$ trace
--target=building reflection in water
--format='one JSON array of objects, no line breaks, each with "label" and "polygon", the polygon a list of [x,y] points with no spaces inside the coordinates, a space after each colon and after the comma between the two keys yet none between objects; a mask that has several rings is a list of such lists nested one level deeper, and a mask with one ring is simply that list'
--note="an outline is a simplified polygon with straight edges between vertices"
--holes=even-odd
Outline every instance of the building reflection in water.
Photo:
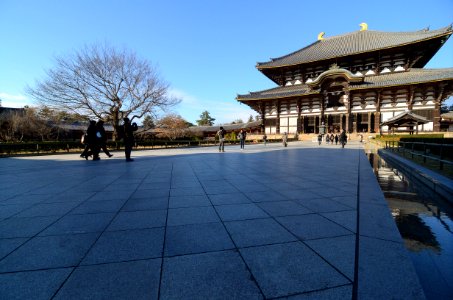
[{"label": "building reflection in water", "polygon": [[391,166],[376,154],[369,152],[368,157],[388,204],[397,226],[413,261],[426,295],[428,299],[453,299],[453,205],[439,196],[412,177],[410,179],[404,174]]}]

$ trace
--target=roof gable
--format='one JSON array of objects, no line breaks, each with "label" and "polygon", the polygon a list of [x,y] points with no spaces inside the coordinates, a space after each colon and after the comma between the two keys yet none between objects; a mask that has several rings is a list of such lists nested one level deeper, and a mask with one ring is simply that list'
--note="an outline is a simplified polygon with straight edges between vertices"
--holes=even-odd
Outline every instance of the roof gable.
[{"label": "roof gable", "polygon": [[416,124],[425,124],[429,122],[429,120],[424,117],[418,115],[409,110],[407,110],[393,117],[382,123],[381,122],[381,126],[385,126],[385,125],[393,127],[399,127],[410,126]]}]

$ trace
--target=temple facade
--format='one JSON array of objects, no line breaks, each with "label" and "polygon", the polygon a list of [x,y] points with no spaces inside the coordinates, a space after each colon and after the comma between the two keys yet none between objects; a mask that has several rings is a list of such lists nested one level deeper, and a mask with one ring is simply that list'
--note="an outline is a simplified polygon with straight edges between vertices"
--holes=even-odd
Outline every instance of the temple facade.
[{"label": "temple facade", "polygon": [[453,33],[452,26],[434,30],[425,29],[412,32],[385,32],[368,30],[366,24],[362,22],[360,30],[354,32],[332,37],[325,37],[322,31],[318,36],[317,41],[290,54],[261,63],[257,63],[256,68],[279,86],[270,89],[237,96],[236,100],[249,106],[261,115],[263,131],[267,134],[336,132],[344,129],[349,133],[367,132],[371,133],[387,132],[389,128],[384,122],[404,112],[408,111],[429,121],[414,128],[398,128],[404,131],[440,131],[440,108],[443,101],[453,94],[453,68],[435,69],[423,68]]}]

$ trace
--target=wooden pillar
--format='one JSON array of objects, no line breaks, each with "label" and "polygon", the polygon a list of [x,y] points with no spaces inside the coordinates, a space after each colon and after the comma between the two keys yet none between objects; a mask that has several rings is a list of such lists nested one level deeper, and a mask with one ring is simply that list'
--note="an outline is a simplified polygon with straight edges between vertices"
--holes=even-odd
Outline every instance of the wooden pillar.
[{"label": "wooden pillar", "polygon": [[410,110],[410,112],[413,108],[413,101],[415,92],[415,88],[411,86],[409,89],[409,91],[407,101],[408,110]]},{"label": "wooden pillar", "polygon": [[350,133],[352,129],[351,122],[351,118],[352,102],[352,98],[353,98],[350,94],[349,89],[346,88],[344,89],[345,93],[345,105],[347,109],[345,126],[347,127],[345,128],[344,128],[347,133]]},{"label": "wooden pillar", "polygon": [[277,117],[276,122],[276,133],[279,134],[280,134],[280,102],[278,99],[276,102]]},{"label": "wooden pillar", "polygon": [[436,100],[433,112],[433,131],[436,132],[440,132],[440,118],[441,120],[440,113],[440,105]]},{"label": "wooden pillar", "polygon": [[327,126],[327,121],[325,117],[325,113],[326,103],[328,103],[328,96],[327,91],[324,91],[324,95],[323,99],[320,100],[321,114],[320,123],[321,125],[323,121],[326,126]]},{"label": "wooden pillar", "polygon": [[371,131],[371,112],[368,112],[368,119],[367,128],[367,132],[370,133]]},{"label": "wooden pillar", "polygon": [[344,114],[340,114],[340,131],[341,133],[344,128],[343,127],[343,118]]},{"label": "wooden pillar", "polygon": [[375,106],[376,106],[376,111],[374,117],[375,117],[374,130],[376,133],[380,133],[380,127],[381,115],[380,111],[381,101],[381,90],[377,91]]},{"label": "wooden pillar", "polygon": [[260,104],[260,108],[261,124],[260,133],[263,134],[265,133],[265,102],[261,102]]},{"label": "wooden pillar", "polygon": [[444,97],[444,91],[446,84],[440,84],[438,88],[438,93],[436,98],[434,102],[435,102],[435,105],[433,113],[433,131],[436,132],[440,132],[440,119],[441,121],[440,112],[442,98]]},{"label": "wooden pillar", "polygon": [[303,120],[301,116],[301,99],[298,99],[297,102],[297,133],[303,133]]},{"label": "wooden pillar", "polygon": [[305,133],[304,118],[304,116],[302,116],[299,118],[298,119],[300,123],[300,133]]},{"label": "wooden pillar", "polygon": [[353,128],[353,132],[356,133],[358,132],[358,113],[354,113],[353,116],[353,125],[352,123]]},{"label": "wooden pillar", "polygon": [[344,128],[347,133],[351,132],[350,131],[350,117],[349,119],[350,114],[348,113],[346,113],[346,123],[345,121],[346,128]]}]

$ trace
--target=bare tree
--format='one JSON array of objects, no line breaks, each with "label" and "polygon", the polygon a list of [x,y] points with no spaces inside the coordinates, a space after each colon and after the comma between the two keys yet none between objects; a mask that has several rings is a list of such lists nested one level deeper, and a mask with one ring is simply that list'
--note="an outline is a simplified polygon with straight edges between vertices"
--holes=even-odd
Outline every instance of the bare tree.
[{"label": "bare tree", "polygon": [[131,120],[142,117],[146,114],[154,112],[158,109],[164,110],[170,106],[177,104],[180,100],[168,95],[169,85],[161,79],[155,68],[146,60],[138,58],[135,53],[125,50],[120,51],[107,45],[87,46],[82,50],[66,57],[55,57],[56,64],[54,68],[47,71],[47,79],[36,83],[36,87],[27,87],[27,92],[40,103],[61,110],[74,112],[111,122],[114,128],[115,137],[120,118],[127,117]]},{"label": "bare tree", "polygon": [[157,121],[157,127],[155,130],[157,134],[157,137],[162,138],[167,138],[173,140],[177,138],[187,136],[188,132],[189,123],[180,116],[175,114],[169,114]]}]

